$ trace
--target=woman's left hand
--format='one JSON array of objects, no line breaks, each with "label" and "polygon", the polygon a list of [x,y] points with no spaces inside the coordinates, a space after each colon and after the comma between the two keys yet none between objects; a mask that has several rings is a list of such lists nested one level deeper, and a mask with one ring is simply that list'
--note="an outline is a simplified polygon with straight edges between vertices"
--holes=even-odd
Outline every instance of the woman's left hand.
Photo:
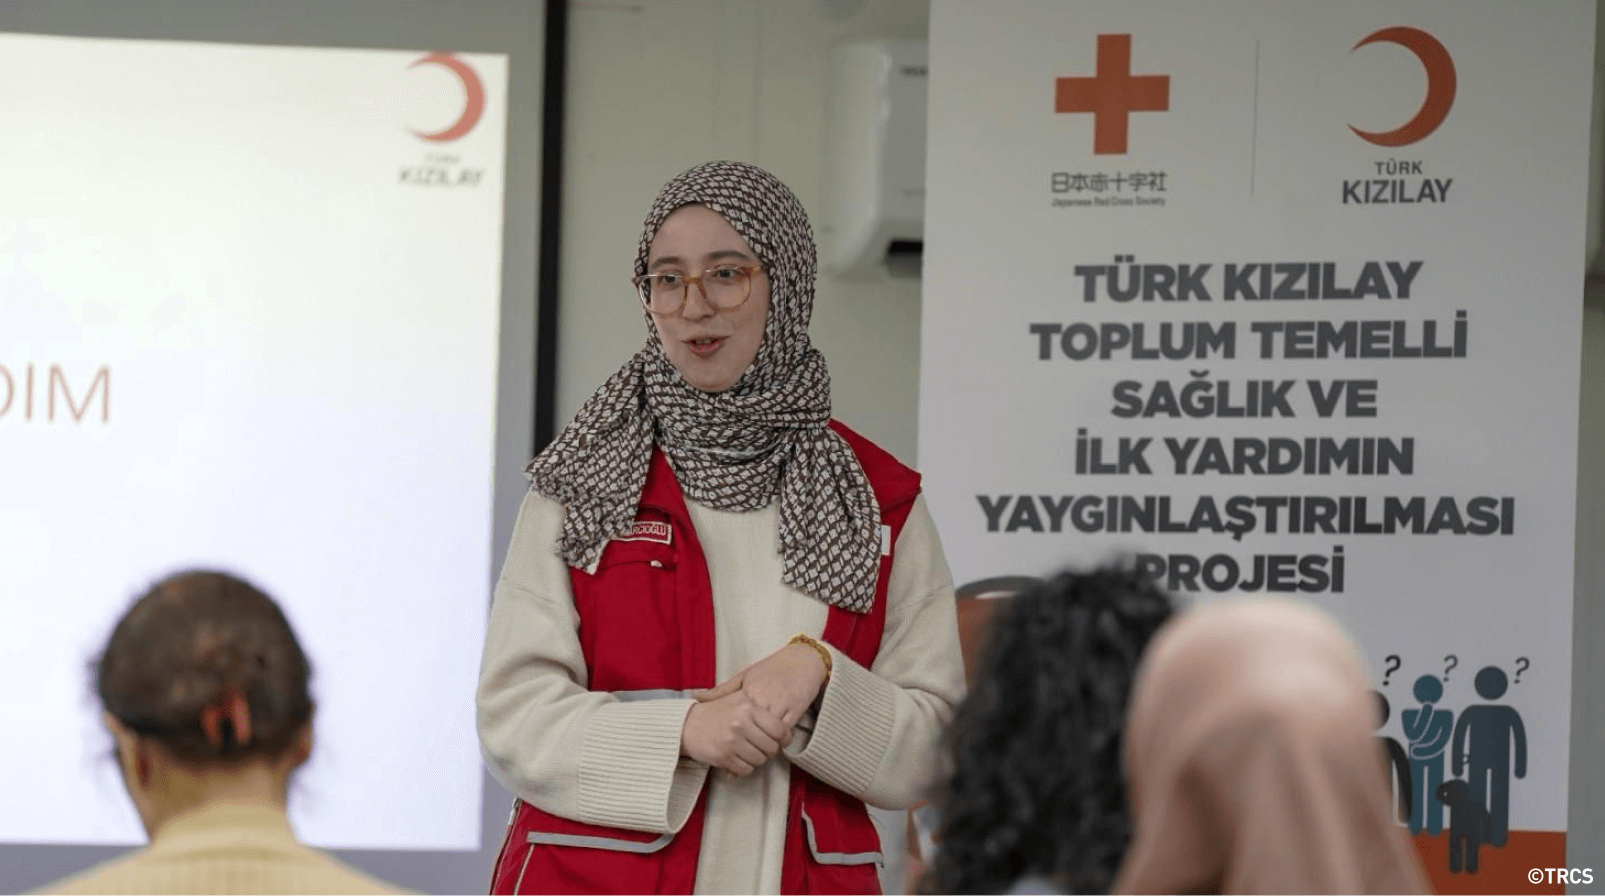
[{"label": "woman's left hand", "polygon": [[755,703],[779,718],[790,730],[808,709],[820,693],[824,683],[825,667],[817,650],[805,644],[798,643],[784,646],[764,659],[752,664],[715,688],[698,693],[697,699],[704,702],[715,699],[743,689]]}]

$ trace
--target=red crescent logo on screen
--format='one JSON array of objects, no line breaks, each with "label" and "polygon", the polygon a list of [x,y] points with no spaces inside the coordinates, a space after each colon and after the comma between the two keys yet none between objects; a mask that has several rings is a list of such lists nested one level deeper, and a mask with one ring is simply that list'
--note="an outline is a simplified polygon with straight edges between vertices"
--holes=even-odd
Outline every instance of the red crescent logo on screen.
[{"label": "red crescent logo on screen", "polygon": [[1457,87],[1457,74],[1452,58],[1442,43],[1425,31],[1407,26],[1398,26],[1378,30],[1359,41],[1350,52],[1372,43],[1384,42],[1397,44],[1412,52],[1424,66],[1427,84],[1425,97],[1419,111],[1400,127],[1389,131],[1371,132],[1349,126],[1358,137],[1378,146],[1397,147],[1416,143],[1434,132],[1447,117],[1454,101]]},{"label": "red crescent logo on screen", "polygon": [[422,139],[434,142],[447,142],[457,140],[470,132],[478,122],[483,112],[485,99],[483,86],[477,74],[464,61],[449,53],[435,52],[418,59],[408,66],[409,69],[426,64],[440,65],[454,73],[462,82],[466,96],[465,104],[457,120],[447,128],[431,134],[414,130],[414,134]]}]

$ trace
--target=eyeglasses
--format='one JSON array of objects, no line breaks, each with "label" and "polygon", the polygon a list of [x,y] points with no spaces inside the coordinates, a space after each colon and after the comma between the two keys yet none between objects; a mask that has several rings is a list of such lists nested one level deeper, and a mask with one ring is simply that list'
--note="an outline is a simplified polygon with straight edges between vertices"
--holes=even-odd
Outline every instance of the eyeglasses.
[{"label": "eyeglasses", "polygon": [[696,283],[709,305],[720,311],[729,311],[738,308],[750,297],[753,275],[764,270],[761,264],[721,265],[704,271],[699,275],[690,275],[677,272],[668,272],[644,275],[631,278],[637,289],[638,297],[647,311],[655,315],[672,316],[682,312],[692,283]]}]

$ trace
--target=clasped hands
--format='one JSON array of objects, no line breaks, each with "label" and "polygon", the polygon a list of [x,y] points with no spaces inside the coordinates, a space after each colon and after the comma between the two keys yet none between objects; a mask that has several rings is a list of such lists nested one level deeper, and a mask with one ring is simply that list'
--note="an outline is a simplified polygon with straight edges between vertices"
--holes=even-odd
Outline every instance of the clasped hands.
[{"label": "clasped hands", "polygon": [[808,644],[792,643],[751,664],[715,687],[693,693],[698,702],[689,709],[681,733],[681,753],[696,761],[722,769],[736,776],[746,776],[777,753],[790,739],[794,726],[818,696],[824,684],[825,666],[819,653]]}]

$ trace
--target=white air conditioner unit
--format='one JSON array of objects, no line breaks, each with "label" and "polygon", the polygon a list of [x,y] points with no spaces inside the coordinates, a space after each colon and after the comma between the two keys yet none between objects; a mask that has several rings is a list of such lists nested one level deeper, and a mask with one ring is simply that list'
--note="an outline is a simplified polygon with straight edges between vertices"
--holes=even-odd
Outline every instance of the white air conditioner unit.
[{"label": "white air conditioner unit", "polygon": [[927,44],[922,41],[856,41],[838,45],[833,54],[828,116],[822,261],[826,270],[843,275],[872,275],[878,272],[917,276],[923,243],[927,75]]}]

